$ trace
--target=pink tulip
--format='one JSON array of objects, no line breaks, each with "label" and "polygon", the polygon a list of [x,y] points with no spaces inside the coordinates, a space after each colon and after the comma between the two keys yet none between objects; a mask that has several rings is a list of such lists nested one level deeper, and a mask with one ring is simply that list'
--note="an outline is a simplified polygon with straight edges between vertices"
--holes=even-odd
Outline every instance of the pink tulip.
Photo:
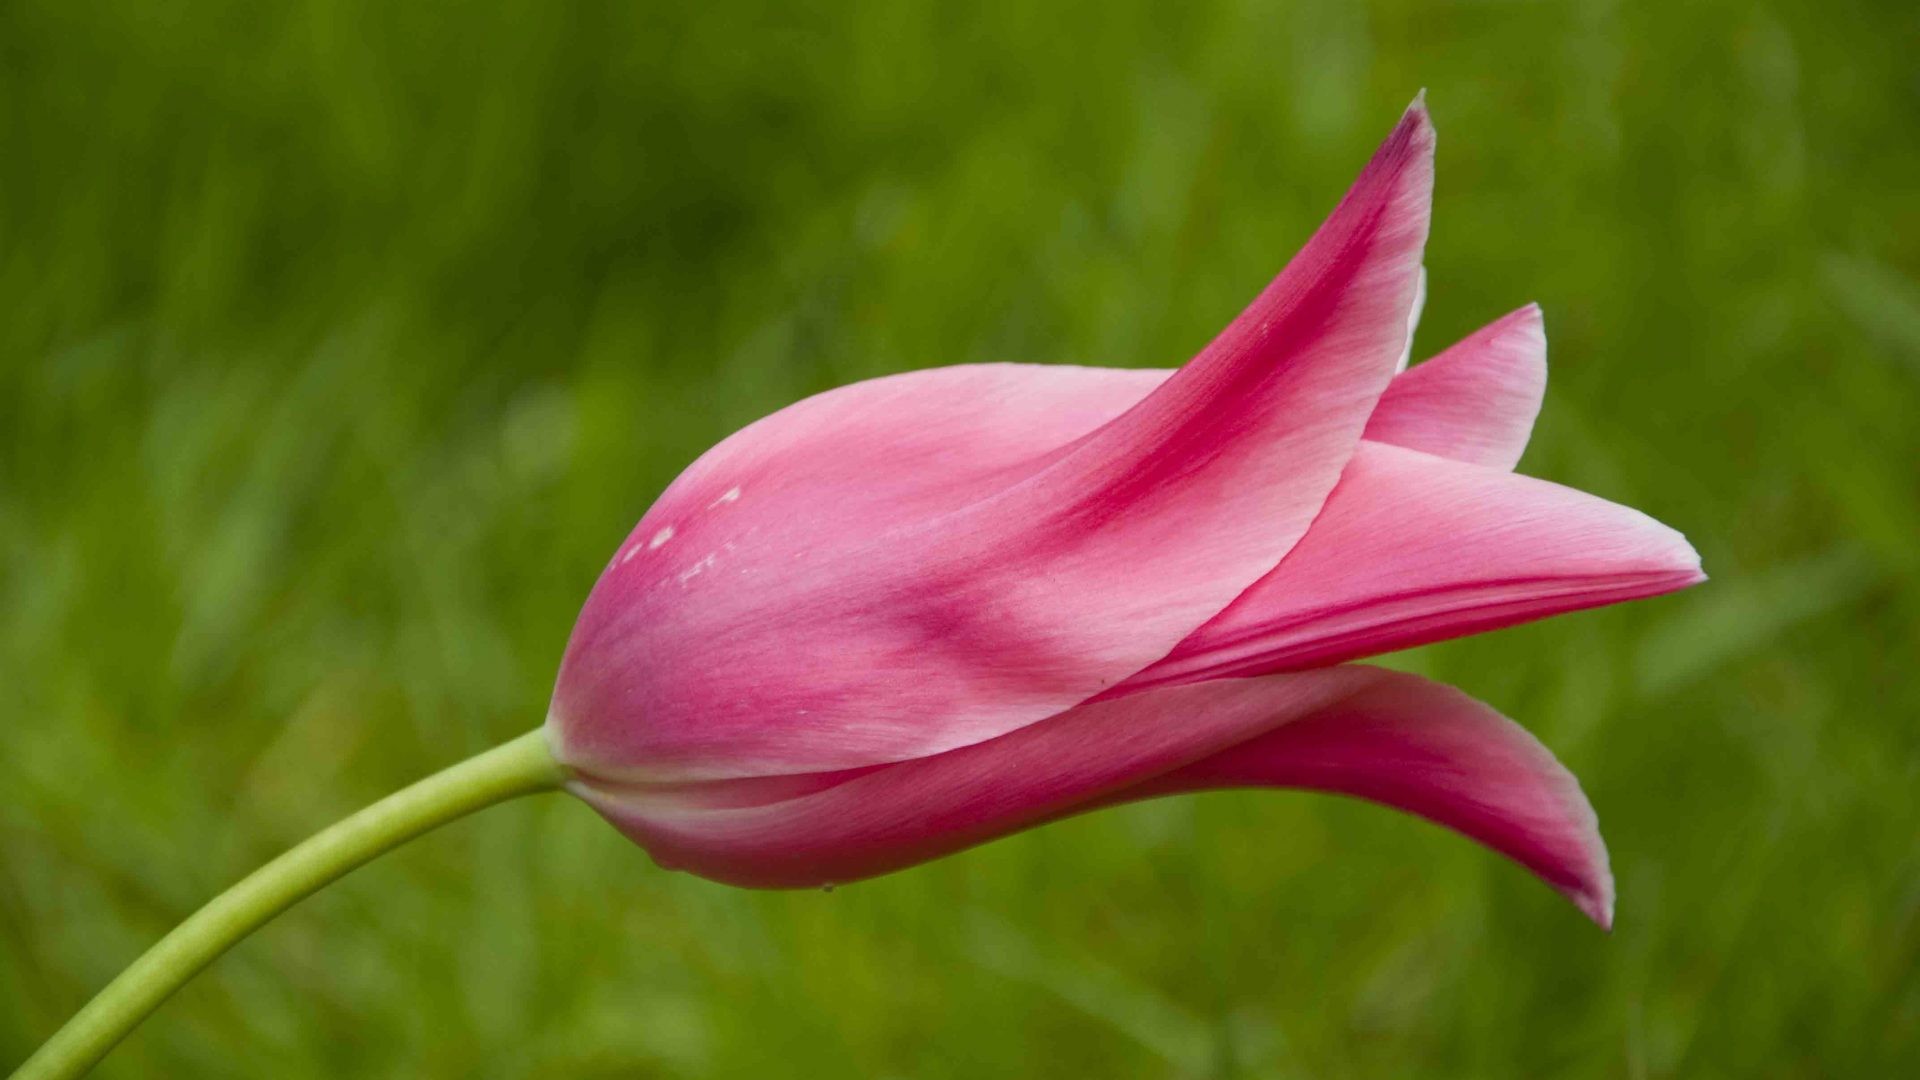
[{"label": "pink tulip", "polygon": [[296,900],[410,838],[501,800],[567,786],[664,864],[746,887],[820,886],[886,873],[1073,813],[1153,796],[1237,786],[1326,790],[1396,807],[1466,834],[1527,867],[1605,928],[1612,920],[1613,884],[1593,811],[1574,778],[1523,728],[1455,689],[1351,660],[1582,608],[1656,595],[1704,580],[1697,556],[1680,534],[1629,508],[1514,473],[1544,393],[1544,338],[1538,308],[1522,307],[1411,370],[1407,348],[1422,296],[1435,134],[1417,100],[1336,209],[1279,277],[1194,360],[1175,372],[1002,364],[953,367],[872,380],[806,399],[734,434],[694,462],[648,511],[597,582],[572,632],[544,727],[444,769],[326,828],[222,892],[130,965],[20,1066],[19,1080],[73,1080],[196,972]]},{"label": "pink tulip", "polygon": [[885,873],[1075,812],[1153,796],[1223,787],[1293,787],[1345,793],[1403,809],[1462,832],[1524,864],[1604,926],[1611,922],[1612,882],[1594,814],[1574,778],[1524,729],[1451,687],[1347,661],[1572,610],[1665,593],[1703,580],[1697,556],[1680,534],[1633,510],[1514,472],[1544,392],[1544,339],[1538,308],[1522,308],[1403,373],[1428,227],[1434,133],[1417,101],[1308,245],[1247,310],[1177,372],[1002,364],[949,367],[877,379],[810,397],[738,432],[695,461],[646,514],[593,588],[566,651],[546,727],[573,789],[662,863],[742,886],[818,886]]}]

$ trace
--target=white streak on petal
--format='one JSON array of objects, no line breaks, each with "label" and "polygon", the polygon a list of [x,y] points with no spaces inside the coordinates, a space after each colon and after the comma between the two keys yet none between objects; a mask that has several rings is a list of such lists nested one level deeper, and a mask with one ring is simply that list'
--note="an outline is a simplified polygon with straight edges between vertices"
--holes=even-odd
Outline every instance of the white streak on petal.
[{"label": "white streak on petal", "polygon": [[1414,336],[1422,314],[1427,286],[1427,273],[1423,264],[1419,269],[1415,284],[1415,290],[1409,313],[1405,341],[1402,352],[1396,367],[1396,373],[1406,371],[1410,365]]}]

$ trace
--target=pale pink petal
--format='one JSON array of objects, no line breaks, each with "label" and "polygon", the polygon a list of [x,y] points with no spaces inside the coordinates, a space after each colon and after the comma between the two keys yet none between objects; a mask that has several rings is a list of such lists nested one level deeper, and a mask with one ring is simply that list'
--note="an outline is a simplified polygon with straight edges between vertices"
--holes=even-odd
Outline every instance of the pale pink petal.
[{"label": "pale pink petal", "polygon": [[1278,567],[1163,659],[1111,694],[1164,684],[1316,667],[1585,608],[1666,593],[1704,580],[1697,555],[1680,534],[1636,510],[1548,482],[1372,442],[1363,444],[1312,530]]},{"label": "pale pink petal", "polygon": [[1432,358],[1398,375],[1383,395],[1365,431],[1366,438],[1491,467],[1511,469],[1523,453],[1543,398],[1546,380],[1546,341],[1539,307],[1530,304],[1485,327]]},{"label": "pale pink petal", "polygon": [[[596,588],[569,644],[550,716],[564,761],[603,774],[662,781],[825,771],[917,757],[992,738],[1082,701],[1159,657],[1280,560],[1311,522],[1353,450],[1399,354],[1426,227],[1433,137],[1417,103],[1324,226],[1256,302],[1193,361],[1113,420],[1047,453],[990,455],[989,468],[935,434],[895,447],[892,432],[917,429],[918,394],[897,396],[898,425],[835,427],[828,407],[816,423],[773,425],[785,450],[704,461],[646,519]],[[834,452],[795,444],[830,441],[864,466],[821,482],[793,477],[784,461],[816,462]],[[1088,403],[1087,423],[1112,402]],[[1022,401],[1016,379],[1003,397]]]},{"label": "pale pink petal", "polygon": [[688,467],[658,499],[628,539],[645,545],[660,528],[671,526],[682,549],[708,538],[729,539],[743,513],[802,533],[832,532],[846,519],[870,514],[881,527],[902,528],[945,515],[1007,487],[1043,465],[1047,457],[1138,404],[1171,375],[1171,371],[1005,363],[932,368],[876,378],[829,390],[788,406],[729,436]]},{"label": "pale pink petal", "polygon": [[[696,711],[705,682],[724,692],[737,679],[806,681],[810,672],[787,670],[789,624],[807,631],[819,591],[854,592],[915,554],[912,546],[881,553],[870,565],[837,566],[835,559],[871,546],[872,539],[942,518],[1029,475],[1055,453],[1138,403],[1172,373],[1059,365],[982,364],[929,369],[868,380],[815,395],[750,425],[710,449],[669,486],[617,550],[582,611],[570,641],[550,716],[564,758],[611,772],[636,772],[627,749],[645,724],[682,722],[676,713]],[[766,718],[799,723],[815,714],[803,703]],[[858,638],[841,643],[850,664],[865,656]],[[830,720],[822,743],[835,738]]]},{"label": "pale pink petal", "polygon": [[582,774],[572,788],[663,864],[733,884],[761,887],[808,887],[860,879],[922,862],[1078,809],[1335,703],[1389,678],[1389,673],[1362,667],[1347,667],[1258,680],[1234,680],[1170,688],[1074,709],[996,738],[925,758],[829,774],[673,783],[623,782]]},{"label": "pale pink petal", "polygon": [[1459,690],[1410,675],[1394,673],[1318,711],[1142,785],[1125,799],[1210,789],[1252,787],[1313,789],[1353,796],[1407,811],[1462,833],[1519,862],[1566,896],[1603,928],[1611,927],[1614,895],[1608,860],[1593,810],[1574,777],[1526,730]]}]

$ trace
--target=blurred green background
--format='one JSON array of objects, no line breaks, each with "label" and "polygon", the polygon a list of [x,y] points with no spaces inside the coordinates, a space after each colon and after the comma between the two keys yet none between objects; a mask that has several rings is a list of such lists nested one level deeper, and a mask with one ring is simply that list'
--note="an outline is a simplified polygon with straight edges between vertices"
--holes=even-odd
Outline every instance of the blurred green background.
[{"label": "blurred green background", "polygon": [[550,3],[18,3],[0,6],[0,1063],[14,1063],[185,911],[321,823],[538,722],[573,615],[607,556],[666,481],[719,436],[808,392],[898,369],[988,359],[1161,366],[1184,360],[1286,261],[1422,85],[1442,135],[1423,355],[1528,299],[1545,305],[1554,355],[1549,399],[1524,470],[1644,508],[1695,539],[1715,580],[1683,595],[1425,649],[1394,661],[1460,685],[1533,727],[1582,778],[1600,812],[1620,882],[1618,931],[1608,938],[1520,870],[1448,833],[1367,805],[1297,794],[1216,794],[1091,815],[832,895],[748,893],[662,872],[571,799],[524,800],[446,829],[328,889],[222,959],[110,1058],[101,1076],[1651,1077],[1908,1075],[1920,1062],[1920,397],[1920,19],[1911,3],[1374,2],[948,6]]}]

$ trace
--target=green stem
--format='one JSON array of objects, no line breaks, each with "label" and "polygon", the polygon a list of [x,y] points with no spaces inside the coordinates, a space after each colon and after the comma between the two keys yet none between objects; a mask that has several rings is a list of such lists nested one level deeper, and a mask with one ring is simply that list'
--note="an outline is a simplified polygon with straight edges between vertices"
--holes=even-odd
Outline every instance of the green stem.
[{"label": "green stem", "polygon": [[177,927],[112,981],[13,1074],[12,1080],[65,1080],[82,1075],[180,986],[242,938],[296,902],[375,857],[438,826],[495,803],[521,795],[559,788],[566,776],[563,768],[554,761],[542,730],[536,730],[426,778],[334,824],[285,853],[222,893]]}]

